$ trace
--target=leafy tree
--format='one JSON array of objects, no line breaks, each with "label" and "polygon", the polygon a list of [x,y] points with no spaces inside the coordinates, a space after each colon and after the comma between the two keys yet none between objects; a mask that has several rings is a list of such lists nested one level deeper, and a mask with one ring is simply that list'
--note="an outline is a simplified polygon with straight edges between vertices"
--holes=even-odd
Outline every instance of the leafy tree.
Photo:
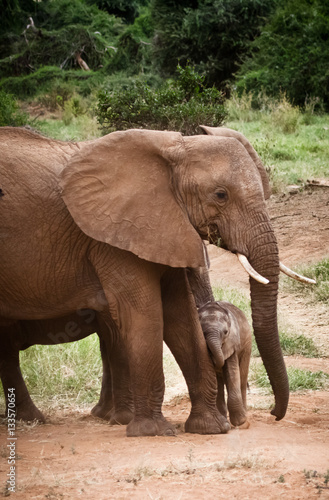
[{"label": "leafy tree", "polygon": [[244,90],[256,92],[262,90],[269,95],[278,96],[280,92],[285,92],[290,101],[297,105],[304,105],[307,98],[320,98],[329,110],[329,3],[325,0],[287,0],[278,8],[258,39],[253,42],[252,56],[244,62],[237,76],[237,87],[240,92]]},{"label": "leafy tree", "polygon": [[128,25],[118,39],[117,44],[117,51],[114,56],[109,62],[106,69],[112,72],[124,70],[129,75],[143,73],[152,66],[152,58],[151,41],[154,30],[149,8],[143,7],[140,12],[138,17],[135,19],[133,24]]},{"label": "leafy tree", "polygon": [[34,12],[35,7],[36,3],[32,0],[0,0],[1,23],[0,24],[0,36],[9,31],[14,31],[20,30],[22,21],[26,17],[26,13],[30,12]]},{"label": "leafy tree", "polygon": [[141,7],[146,6],[149,2],[149,0],[87,0],[87,4],[91,5],[95,3],[99,9],[107,11],[108,13],[124,19],[129,23],[133,23],[134,19],[139,15]]},{"label": "leafy tree", "polygon": [[155,29],[155,57],[161,70],[167,75],[173,75],[178,59],[183,66],[188,60],[195,64],[198,71],[205,72],[207,83],[222,86],[229,80],[237,69],[241,56],[247,52],[250,43],[260,32],[260,26],[265,23],[265,18],[270,14],[277,2],[272,0],[185,0],[178,2],[171,0],[151,0],[151,6]]},{"label": "leafy tree", "polygon": [[81,59],[91,69],[97,69],[104,65],[114,56],[116,48],[115,44],[118,37],[124,28],[122,21],[100,10],[94,5],[88,6],[81,0],[44,0],[39,2],[32,19],[26,12],[26,18],[20,35],[10,33],[2,39],[2,44],[10,47],[11,52],[0,61],[0,76],[15,76],[29,73],[45,66],[56,65],[63,69],[81,66]]}]

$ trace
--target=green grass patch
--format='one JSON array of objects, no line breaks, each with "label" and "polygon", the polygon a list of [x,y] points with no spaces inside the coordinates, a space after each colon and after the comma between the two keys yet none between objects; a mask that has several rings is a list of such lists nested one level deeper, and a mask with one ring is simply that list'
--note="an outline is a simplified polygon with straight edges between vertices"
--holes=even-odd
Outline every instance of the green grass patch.
[{"label": "green grass patch", "polygon": [[279,334],[280,338],[280,342],[283,354],[288,356],[291,355],[299,355],[311,358],[320,356],[318,349],[314,343],[313,339],[305,337],[304,335],[298,335],[284,330],[280,330]]},{"label": "green grass patch", "polygon": [[264,95],[243,94],[240,98],[233,93],[232,97],[227,103],[228,116],[225,125],[242,133],[247,137],[260,156],[267,169],[274,192],[282,192],[286,185],[293,184],[303,185],[310,178],[329,177],[329,171],[327,159],[327,152],[329,148],[329,136],[327,132],[329,127],[329,114],[315,114],[312,103],[303,110],[293,106],[289,103],[283,94],[280,99],[271,99]]},{"label": "green grass patch", "polygon": [[21,112],[17,102],[16,97],[0,89],[0,126],[22,126],[26,124],[28,118],[26,114]]},{"label": "green grass patch", "polygon": [[[291,392],[302,390],[326,390],[329,386],[329,374],[322,371],[313,372],[293,367],[288,367],[287,370],[290,389]],[[259,387],[271,390],[271,387],[264,365],[259,363],[251,363],[249,375],[249,379]]]},{"label": "green grass patch", "polygon": [[282,289],[292,293],[306,297],[313,302],[320,302],[329,303],[329,258],[326,258],[314,264],[306,266],[299,266],[294,269],[297,273],[307,276],[316,280],[316,284],[309,285],[284,277],[281,285]]},{"label": "green grass patch", "polygon": [[60,405],[68,400],[77,404],[97,402],[100,394],[102,371],[102,365],[98,337],[96,333],[86,338],[72,343],[50,346],[35,345],[24,351],[20,352],[21,369],[28,389],[33,399],[39,404],[44,404],[48,402],[55,406]]},{"label": "green grass patch", "polygon": [[32,123],[33,128],[37,131],[45,135],[54,139],[66,141],[81,141],[94,139],[102,135],[97,124],[96,119],[86,115],[80,115],[82,116],[73,117],[69,122],[65,124],[64,120],[53,119],[39,120]]},{"label": "green grass patch", "polygon": [[216,301],[224,301],[229,302],[233,304],[240,309],[245,313],[247,317],[249,322],[251,322],[251,317],[250,298],[246,293],[242,292],[235,288],[227,286],[223,287],[217,286],[213,287],[213,291],[214,297]]},{"label": "green grass patch", "polygon": [[[308,357],[308,358],[319,357],[320,355],[319,351],[312,339],[300,334],[299,335],[288,331],[283,327],[279,324],[279,333],[280,343],[283,355],[288,356],[298,355]],[[252,357],[259,357],[260,355],[256,342],[253,336],[252,343]]]}]

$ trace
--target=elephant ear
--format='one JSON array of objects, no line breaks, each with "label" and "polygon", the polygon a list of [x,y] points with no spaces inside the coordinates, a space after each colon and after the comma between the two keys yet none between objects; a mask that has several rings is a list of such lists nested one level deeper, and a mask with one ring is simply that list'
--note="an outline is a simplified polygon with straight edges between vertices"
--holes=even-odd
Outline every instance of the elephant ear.
[{"label": "elephant ear", "polygon": [[94,239],[131,252],[146,260],[175,267],[196,267],[204,265],[204,258],[202,240],[189,221],[187,215],[176,200],[172,188],[172,163],[184,161],[185,151],[182,137],[180,133],[139,130],[130,130],[122,132],[114,132],[89,144],[81,144],[81,150],[75,155],[62,172],[61,181],[62,197],[74,220],[84,233]]},{"label": "elephant ear", "polygon": [[240,334],[239,325],[237,320],[230,310],[227,310],[230,319],[230,323],[231,323],[228,335],[224,342],[222,346],[222,350],[223,354],[225,360],[232,356],[234,352],[240,352]]},{"label": "elephant ear", "polygon": [[244,135],[234,130],[228,128],[222,127],[211,127],[200,125],[200,128],[208,135],[212,135],[224,137],[233,137],[240,141],[247,151],[254,162],[258,170],[261,177],[264,193],[264,198],[267,199],[271,196],[271,190],[267,174],[263,164],[260,158],[257,153],[253,147]]}]

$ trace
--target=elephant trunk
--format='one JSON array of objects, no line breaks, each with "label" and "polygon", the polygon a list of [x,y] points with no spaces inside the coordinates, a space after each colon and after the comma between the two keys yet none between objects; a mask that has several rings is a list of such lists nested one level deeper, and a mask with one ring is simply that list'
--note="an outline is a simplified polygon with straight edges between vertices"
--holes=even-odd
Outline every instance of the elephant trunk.
[{"label": "elephant trunk", "polygon": [[221,341],[218,337],[218,333],[215,332],[213,335],[208,333],[205,333],[205,337],[207,345],[208,348],[211,354],[211,357],[215,367],[216,371],[220,371],[224,365],[225,361],[222,349]]},{"label": "elephant trunk", "polygon": [[271,412],[279,420],[283,418],[286,412],[289,398],[289,386],[287,374],[279,339],[277,320],[277,304],[279,273],[280,273],[278,251],[277,245],[274,234],[269,222],[262,223],[262,230],[260,235],[253,238],[253,248],[249,248],[249,259],[250,263],[261,275],[266,277],[270,282],[266,285],[259,283],[250,277],[250,286],[252,317],[254,334],[259,351],[268,375],[273,391],[275,399],[275,407]]}]

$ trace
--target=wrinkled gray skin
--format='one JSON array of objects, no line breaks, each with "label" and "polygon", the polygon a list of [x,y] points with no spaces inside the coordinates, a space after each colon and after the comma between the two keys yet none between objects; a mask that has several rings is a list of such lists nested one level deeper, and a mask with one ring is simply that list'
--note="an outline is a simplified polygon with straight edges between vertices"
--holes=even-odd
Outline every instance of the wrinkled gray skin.
[{"label": "wrinkled gray skin", "polygon": [[230,421],[233,426],[247,426],[247,413],[246,396],[249,365],[251,353],[252,337],[251,330],[247,318],[241,310],[232,304],[222,301],[210,301],[198,309],[201,326],[208,346],[210,350],[217,374],[218,391],[217,400],[217,406],[222,415],[226,416],[227,412],[224,390],[225,383],[227,390],[227,404],[229,413]]}]

